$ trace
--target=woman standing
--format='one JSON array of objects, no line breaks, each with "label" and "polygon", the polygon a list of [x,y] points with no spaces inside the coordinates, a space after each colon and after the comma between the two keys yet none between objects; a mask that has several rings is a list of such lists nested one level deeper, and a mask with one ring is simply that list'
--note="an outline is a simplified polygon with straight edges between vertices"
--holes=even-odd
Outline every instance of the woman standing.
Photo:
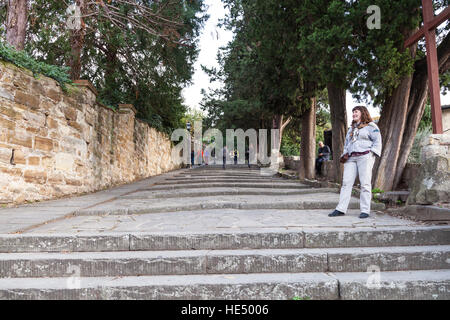
[{"label": "woman standing", "polygon": [[380,131],[378,127],[373,121],[366,107],[362,106],[358,106],[352,109],[352,125],[347,134],[344,147],[344,151],[340,160],[344,165],[343,181],[340,196],[339,203],[335,210],[329,216],[331,217],[342,216],[346,213],[350,199],[354,182],[358,173],[361,187],[360,198],[360,210],[361,208],[360,218],[366,218],[370,216],[371,195],[372,197],[371,187],[372,171],[375,160],[375,155],[381,157],[382,141]]}]

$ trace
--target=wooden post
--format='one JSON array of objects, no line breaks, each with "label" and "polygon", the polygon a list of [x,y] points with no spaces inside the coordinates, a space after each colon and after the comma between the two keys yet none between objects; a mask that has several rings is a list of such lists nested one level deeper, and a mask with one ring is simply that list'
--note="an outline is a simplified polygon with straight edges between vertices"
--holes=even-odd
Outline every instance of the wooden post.
[{"label": "wooden post", "polygon": [[[433,131],[434,134],[443,134],[442,118],[442,114],[440,96],[439,71],[437,53],[436,39],[435,28],[425,30],[425,35],[427,55],[428,78],[430,90],[431,107]],[[424,24],[427,26],[434,17],[434,12],[432,4],[432,0],[422,0]]]},{"label": "wooden post", "polygon": [[450,18],[450,8],[448,7],[444,10],[438,16],[434,16],[434,12],[432,0],[422,0],[423,18],[424,24],[422,28],[417,32],[405,41],[405,47],[408,47],[415,43],[425,36],[427,56],[427,66],[430,95],[431,108],[433,131],[434,134],[443,134],[442,115],[440,96],[439,71],[436,41],[436,28],[443,22]]}]

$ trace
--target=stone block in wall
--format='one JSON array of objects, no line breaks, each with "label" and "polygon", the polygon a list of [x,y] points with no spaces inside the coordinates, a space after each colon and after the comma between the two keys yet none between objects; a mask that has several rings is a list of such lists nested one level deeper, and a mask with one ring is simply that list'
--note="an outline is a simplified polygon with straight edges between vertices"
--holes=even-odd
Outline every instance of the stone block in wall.
[{"label": "stone block in wall", "polygon": [[45,96],[50,99],[54,102],[57,103],[61,101],[62,99],[60,91],[56,90],[52,88],[46,88]]},{"label": "stone block in wall", "polygon": [[95,114],[92,112],[87,110],[85,114],[85,120],[88,125],[93,126],[95,122]]},{"label": "stone block in wall", "polygon": [[58,121],[55,119],[49,116],[47,119],[47,125],[49,129],[58,129]]},{"label": "stone block in wall", "polygon": [[51,184],[57,184],[57,185],[65,183],[64,182],[64,175],[60,173],[48,173],[48,183]]},{"label": "stone block in wall", "polygon": [[26,127],[26,132],[32,134],[38,134],[40,132],[40,128],[32,127]]},{"label": "stone block in wall", "polygon": [[0,172],[6,173],[6,174],[14,176],[21,176],[23,171],[22,170],[21,168],[17,168],[11,165],[10,167],[0,167]]},{"label": "stone block in wall", "polygon": [[23,119],[27,121],[28,125],[37,127],[39,128],[45,126],[46,117],[45,114],[44,114],[40,112],[35,112],[31,110],[26,110],[22,115]]},{"label": "stone block in wall", "polygon": [[55,166],[55,158],[52,156],[43,156],[41,160],[41,165],[44,169],[49,170],[53,170]]},{"label": "stone block in wall", "polygon": [[70,178],[66,177],[65,180],[66,184],[72,186],[81,186],[82,184],[82,183],[79,178]]},{"label": "stone block in wall", "polygon": [[45,151],[49,152],[53,150],[53,140],[50,139],[37,136],[35,138],[35,143],[34,148],[38,150]]},{"label": "stone block in wall", "polygon": [[25,153],[23,150],[19,149],[15,149],[14,152],[14,159],[13,157],[14,164],[18,164],[25,165],[26,163],[26,157],[28,154],[29,153]]},{"label": "stone block in wall", "polygon": [[13,76],[15,77],[12,83],[14,87],[19,89],[20,90],[26,91],[29,89],[30,85],[30,79],[24,75],[20,74],[21,73],[17,73]]},{"label": "stone block in wall", "polygon": [[81,129],[80,124],[76,121],[68,121],[67,125],[68,124],[71,127],[77,130],[77,131],[81,131]]},{"label": "stone block in wall", "polygon": [[40,101],[39,96],[37,96],[33,94],[29,94],[19,90],[17,91],[16,91],[14,100],[18,103],[26,106],[34,110],[35,110],[39,109]]},{"label": "stone block in wall", "polygon": [[0,106],[0,114],[5,116],[9,118],[11,120],[21,120],[22,118],[22,113],[14,109],[13,106],[9,105],[5,103],[1,103]]},{"label": "stone block in wall", "polygon": [[33,156],[29,156],[31,157],[28,157],[27,161],[27,165],[32,166],[39,166],[40,164],[40,157]]},{"label": "stone block in wall", "polygon": [[1,86],[0,87],[0,98],[2,98],[10,100],[14,100],[14,98],[12,94],[11,95],[10,91],[5,88]]},{"label": "stone block in wall", "polygon": [[34,97],[39,97],[40,95],[45,96],[46,92],[45,93],[44,87],[40,80],[33,79],[31,82],[31,91]]},{"label": "stone block in wall", "polygon": [[9,130],[14,130],[16,125],[15,126],[15,122],[8,120],[2,117],[0,117],[0,128],[5,128]]},{"label": "stone block in wall", "polygon": [[0,164],[10,164],[11,157],[12,153],[12,149],[3,147],[2,146],[0,143]]},{"label": "stone block in wall", "polygon": [[8,132],[8,140],[7,138],[8,143],[12,144],[29,148],[32,148],[32,136],[26,133],[26,131],[21,132],[21,131],[16,130],[15,132]]},{"label": "stone block in wall", "polygon": [[423,146],[421,155],[422,163],[421,169],[412,186],[410,195],[407,201],[407,205],[418,204],[433,204],[441,202],[450,202],[450,154],[449,150],[450,140],[450,134],[444,134],[440,135],[434,134],[427,139]]},{"label": "stone block in wall", "polygon": [[57,153],[54,158],[55,160],[55,164],[54,166],[56,170],[68,171],[72,171],[75,163],[74,155],[70,153]]},{"label": "stone block in wall", "polygon": [[63,112],[65,117],[67,120],[76,121],[77,119],[77,110],[74,108],[70,106],[67,106],[63,108]]},{"label": "stone block in wall", "polygon": [[33,183],[42,184],[46,183],[47,177],[47,172],[43,171],[26,170],[25,172],[24,170],[24,179],[26,182]]}]

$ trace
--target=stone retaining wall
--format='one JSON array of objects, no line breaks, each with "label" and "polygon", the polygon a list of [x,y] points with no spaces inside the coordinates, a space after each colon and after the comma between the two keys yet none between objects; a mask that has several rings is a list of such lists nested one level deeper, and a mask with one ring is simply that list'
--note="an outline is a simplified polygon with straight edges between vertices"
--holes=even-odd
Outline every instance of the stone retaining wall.
[{"label": "stone retaining wall", "polygon": [[421,205],[427,205],[441,203],[450,203],[450,133],[446,134],[432,134],[422,143],[421,160],[423,164],[419,173],[415,178],[412,189],[407,201],[408,205],[420,204]]},{"label": "stone retaining wall", "polygon": [[72,194],[91,192],[140,179],[172,170],[178,167],[171,161],[171,142],[166,134],[161,133],[135,118],[136,111],[132,105],[120,105],[117,112],[96,102],[96,90],[89,82],[80,80],[76,86],[68,86],[68,93],[64,93],[56,81],[47,77],[34,78],[31,72],[0,60],[0,203],[7,204],[50,199]]}]

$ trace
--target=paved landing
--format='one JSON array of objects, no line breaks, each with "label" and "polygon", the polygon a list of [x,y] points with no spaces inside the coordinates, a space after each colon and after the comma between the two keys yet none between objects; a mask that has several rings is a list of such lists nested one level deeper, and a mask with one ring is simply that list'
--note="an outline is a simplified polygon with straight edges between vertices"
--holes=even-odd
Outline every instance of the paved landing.
[{"label": "paved landing", "polygon": [[204,167],[193,169],[182,169],[126,185],[87,195],[20,206],[16,208],[0,209],[0,233],[81,233],[104,232],[183,232],[245,231],[263,229],[302,230],[306,228],[364,228],[421,226],[417,223],[389,216],[381,211],[383,205],[374,203],[371,217],[364,220],[359,219],[359,198],[352,197],[347,216],[329,219],[328,215],[335,207],[339,199],[339,190],[331,188],[312,188],[297,181],[262,175],[259,170],[238,168],[217,169]]}]

